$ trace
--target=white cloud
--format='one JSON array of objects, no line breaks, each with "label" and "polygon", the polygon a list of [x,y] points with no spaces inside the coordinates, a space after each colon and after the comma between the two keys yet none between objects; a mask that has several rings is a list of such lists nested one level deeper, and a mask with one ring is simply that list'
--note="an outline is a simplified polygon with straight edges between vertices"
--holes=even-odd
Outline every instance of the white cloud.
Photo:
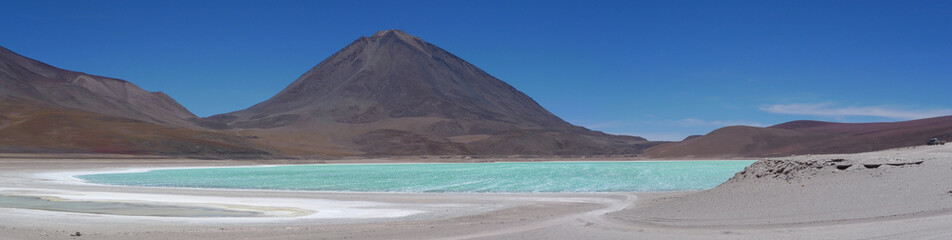
[{"label": "white cloud", "polygon": [[796,103],[794,104],[778,104],[762,107],[761,110],[772,113],[783,114],[824,116],[831,117],[863,116],[872,117],[881,117],[902,120],[918,119],[949,115],[952,115],[952,109],[914,110],[903,109],[887,106],[844,107],[836,107],[831,103],[804,104]]},{"label": "white cloud", "polygon": [[715,121],[690,118],[679,120],[677,122],[678,125],[689,127],[720,127],[742,125],[748,126],[763,127],[767,125],[755,122],[743,121],[725,121],[713,120]]}]

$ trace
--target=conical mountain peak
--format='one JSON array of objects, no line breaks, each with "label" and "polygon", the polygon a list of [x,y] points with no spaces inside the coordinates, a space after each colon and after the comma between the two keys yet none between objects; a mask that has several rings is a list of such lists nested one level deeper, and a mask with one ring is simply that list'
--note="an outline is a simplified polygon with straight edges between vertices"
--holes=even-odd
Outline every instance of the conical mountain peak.
[{"label": "conical mountain peak", "polygon": [[428,43],[427,43],[418,37],[409,34],[403,31],[395,29],[379,31],[370,37],[371,42],[379,44],[396,43],[403,43],[408,45],[422,52],[429,54],[429,51],[427,47]]},{"label": "conical mountain peak", "polygon": [[[533,154],[552,154],[567,143],[562,142],[567,137],[584,143],[589,151],[594,151],[588,139],[580,135],[606,136],[567,123],[542,107],[527,95],[460,58],[415,36],[393,29],[378,32],[368,37],[361,37],[314,67],[272,98],[242,111],[213,116],[209,119],[217,126],[244,129],[269,129],[265,135],[286,131],[309,136],[308,140],[332,141],[335,149],[356,149],[364,153],[399,154],[420,154],[481,152],[485,154],[514,153],[520,149]],[[511,138],[548,139],[548,144],[518,147],[521,143],[506,142]],[[426,146],[422,149],[392,143],[405,141]],[[327,149],[327,145],[315,146],[304,144],[310,147]],[[492,150],[478,150],[473,148],[488,148]],[[628,139],[637,142],[644,139]]]},{"label": "conical mountain peak", "polygon": [[388,34],[394,34],[400,36],[413,36],[411,35],[410,35],[404,31],[396,29],[391,29],[389,30],[382,30],[375,33],[372,37],[381,37]]},{"label": "conical mountain peak", "polygon": [[547,111],[526,95],[459,58],[414,36],[398,30],[379,31],[366,41],[361,38],[319,64],[271,99],[246,110],[228,115],[249,115],[273,114],[277,112],[300,112],[307,108],[308,115],[321,117],[344,123],[362,123],[401,117],[436,117],[453,118],[465,116],[471,120],[489,120],[528,124],[536,127],[571,126]]}]

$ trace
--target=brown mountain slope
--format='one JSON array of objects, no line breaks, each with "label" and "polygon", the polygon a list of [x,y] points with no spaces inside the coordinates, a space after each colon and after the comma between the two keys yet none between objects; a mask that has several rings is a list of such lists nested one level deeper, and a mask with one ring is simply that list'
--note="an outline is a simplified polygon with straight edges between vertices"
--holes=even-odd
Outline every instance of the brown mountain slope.
[{"label": "brown mountain slope", "polygon": [[259,147],[232,134],[224,134],[201,129],[191,121],[195,116],[168,96],[159,92],[148,92],[126,81],[64,70],[21,56],[0,46],[0,152],[79,152],[193,155],[267,155]]},{"label": "brown mountain slope", "polygon": [[12,97],[40,102],[85,111],[167,125],[186,127],[195,127],[189,120],[196,117],[173,99],[161,92],[148,92],[131,83],[122,80],[91,75],[57,68],[35,60],[24,57],[0,46],[0,96]]},{"label": "brown mountain slope", "polygon": [[636,154],[650,143],[642,138],[610,135],[571,125],[543,108],[528,96],[441,48],[398,30],[379,31],[371,37],[362,37],[320,63],[270,99],[244,110],[213,116],[202,121],[203,126],[234,129],[242,134],[259,136],[259,142],[275,146],[290,154],[376,155],[439,154],[476,154],[485,155],[518,154],[546,155],[555,154]]},{"label": "brown mountain slope", "polygon": [[685,140],[681,142],[664,144],[648,149],[646,154],[653,157],[671,158],[684,157],[704,158],[782,156],[797,154],[856,153],[911,146],[922,145],[929,139],[934,138],[952,140],[952,116],[898,122],[874,123],[839,123],[812,121],[795,121],[764,128],[741,126],[735,126],[718,129],[706,135]]},{"label": "brown mountain slope", "polygon": [[77,110],[29,100],[0,97],[0,152],[68,153],[72,152],[87,153],[108,153],[217,156],[224,155],[267,155],[266,152],[253,148],[251,144],[237,137],[212,132],[165,126],[142,121]]}]

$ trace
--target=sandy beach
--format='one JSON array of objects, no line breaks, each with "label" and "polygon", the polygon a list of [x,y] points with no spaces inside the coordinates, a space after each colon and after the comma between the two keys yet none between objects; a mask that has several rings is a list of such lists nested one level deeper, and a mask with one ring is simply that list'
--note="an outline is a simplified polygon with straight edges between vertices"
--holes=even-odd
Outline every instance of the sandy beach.
[{"label": "sandy beach", "polygon": [[[0,208],[0,233],[3,239],[431,239],[817,239],[949,239],[952,235],[952,155],[952,146],[931,146],[846,155],[811,155],[759,161],[717,188],[705,191],[649,193],[464,194],[372,193],[156,188],[96,185],[79,182],[69,176],[79,173],[154,168],[231,166],[318,163],[307,161],[274,160],[260,161],[166,159],[108,159],[93,157],[81,159],[58,159],[54,156],[6,155],[0,162],[0,195],[23,197],[53,205],[78,202],[106,204],[105,213],[37,210],[23,207]],[[349,160],[345,162],[392,162],[393,160]],[[116,204],[120,210],[109,210],[109,204]]]}]

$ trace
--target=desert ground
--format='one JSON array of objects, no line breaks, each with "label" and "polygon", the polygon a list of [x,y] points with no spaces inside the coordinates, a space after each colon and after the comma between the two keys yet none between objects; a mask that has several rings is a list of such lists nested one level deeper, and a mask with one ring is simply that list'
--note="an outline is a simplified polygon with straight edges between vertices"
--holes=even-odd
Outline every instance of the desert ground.
[{"label": "desert ground", "polygon": [[[404,159],[298,161],[282,160],[210,160],[85,156],[80,159],[51,155],[2,155],[0,161],[0,196],[31,197],[48,205],[81,202],[93,202],[116,207],[79,211],[46,211],[40,203],[27,207],[0,207],[0,236],[6,239],[606,239],[952,239],[952,147],[948,145],[907,148],[859,154],[797,156],[759,161],[716,188],[704,191],[645,193],[466,194],[370,193],[160,188],[96,185],[79,182],[70,176],[88,172],[125,171],[152,168],[232,166],[316,163],[409,161]],[[255,216],[216,216],[217,213],[241,213]]]}]

